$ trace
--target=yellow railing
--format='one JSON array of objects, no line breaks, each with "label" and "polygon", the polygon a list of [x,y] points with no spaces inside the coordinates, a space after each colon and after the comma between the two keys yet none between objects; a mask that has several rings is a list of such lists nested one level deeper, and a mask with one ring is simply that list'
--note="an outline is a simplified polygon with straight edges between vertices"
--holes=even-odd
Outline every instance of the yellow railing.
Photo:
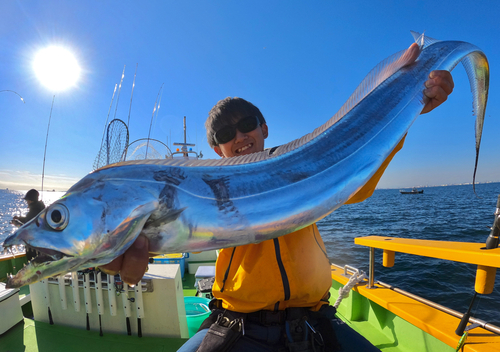
[{"label": "yellow railing", "polygon": [[490,294],[493,290],[495,281],[496,269],[500,267],[500,248],[486,249],[484,244],[478,243],[472,243],[441,241],[410,239],[376,236],[368,236],[355,239],[355,244],[370,247],[370,264],[369,283],[368,287],[374,287],[374,248],[383,249],[383,265],[387,267],[393,267],[395,260],[395,253],[397,252],[454,261],[477,265],[475,288],[476,292],[482,294]]}]

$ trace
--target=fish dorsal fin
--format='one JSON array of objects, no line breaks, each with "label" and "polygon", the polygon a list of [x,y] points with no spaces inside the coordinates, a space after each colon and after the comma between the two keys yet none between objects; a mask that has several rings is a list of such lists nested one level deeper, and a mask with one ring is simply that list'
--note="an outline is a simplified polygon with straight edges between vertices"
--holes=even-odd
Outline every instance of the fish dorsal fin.
[{"label": "fish dorsal fin", "polygon": [[281,146],[273,153],[273,157],[286,153],[299,147],[305,144],[319,135],[339,121],[371,92],[393,74],[403,67],[411,63],[415,60],[415,48],[400,51],[390,56],[375,66],[363,80],[346,102],[335,115],[324,124],[305,136],[289,143]]},{"label": "fish dorsal fin", "polygon": [[[301,147],[320,135],[340,120],[372,91],[393,74],[403,67],[413,62],[420,52],[420,48],[416,54],[415,50],[418,48],[413,48],[400,51],[390,56],[375,66],[363,80],[353,93],[336,114],[325,123],[317,128],[312,132],[307,134],[302,137],[280,146],[270,156],[266,151],[233,158],[226,158],[215,160],[173,161],[160,161],[156,160],[148,161],[128,161],[119,164],[141,164],[158,163],[181,166],[204,166],[237,165],[261,161],[277,157],[284,154]],[[105,169],[116,165],[106,166],[101,169]]]},{"label": "fish dorsal fin", "polygon": [[420,34],[420,33],[414,31],[410,31],[416,43],[420,46],[421,50],[425,47],[429,46],[434,43],[441,41],[427,36],[426,37],[425,33]]}]

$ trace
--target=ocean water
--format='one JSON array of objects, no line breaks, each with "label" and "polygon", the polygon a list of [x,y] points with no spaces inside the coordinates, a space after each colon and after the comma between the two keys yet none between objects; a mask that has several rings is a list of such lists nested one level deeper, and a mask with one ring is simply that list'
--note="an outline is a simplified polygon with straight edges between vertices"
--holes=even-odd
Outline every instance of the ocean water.
[{"label": "ocean water", "polygon": [[[494,219],[497,199],[500,192],[500,183],[478,184],[476,190],[479,198],[474,194],[471,185],[434,187],[424,188],[424,193],[415,195],[401,195],[398,190],[376,190],[372,197],[361,203],[343,206],[319,222],[318,227],[325,243],[331,262],[341,265],[347,264],[358,268],[368,273],[369,257],[369,249],[354,244],[354,238],[372,235],[422,239],[485,243]],[[386,268],[382,266],[382,250],[375,250],[376,259],[375,279],[390,284],[461,312],[466,311],[474,293],[474,285],[476,266],[467,264],[397,253],[394,268]],[[14,215],[23,215],[28,211],[23,198],[25,192],[0,190],[0,243],[16,229],[9,223]],[[500,274],[497,272],[496,287],[491,295],[479,295],[474,305],[472,316],[500,326]],[[62,196],[64,192],[44,192],[43,200],[47,206]]]},{"label": "ocean water", "polygon": [[[402,195],[397,189],[376,190],[372,197],[361,203],[343,206],[319,222],[318,227],[325,243],[331,262],[341,265],[351,265],[368,273],[369,263],[369,248],[354,244],[354,238],[373,235],[420,239],[485,243],[493,223],[497,200],[500,193],[500,183],[476,184],[477,198],[470,185],[431,187],[424,188],[424,194]],[[453,309],[465,313],[474,293],[475,274],[477,266],[468,264],[417,256],[396,252],[395,266],[391,268],[383,268],[382,263],[382,250],[375,249],[375,279],[392,285]],[[496,286],[492,294],[486,295],[478,295],[472,310],[472,316],[500,326],[500,269],[496,276]]]}]

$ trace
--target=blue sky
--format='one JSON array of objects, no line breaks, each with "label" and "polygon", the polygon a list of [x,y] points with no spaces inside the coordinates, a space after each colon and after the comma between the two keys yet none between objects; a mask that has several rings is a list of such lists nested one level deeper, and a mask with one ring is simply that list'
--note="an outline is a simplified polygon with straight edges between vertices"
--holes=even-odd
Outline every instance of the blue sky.
[{"label": "blue sky", "polygon": [[[40,188],[46,132],[54,92],[48,90],[36,78],[32,68],[33,59],[37,51],[49,45],[61,45],[73,52],[82,68],[81,78],[73,88],[55,93],[46,157],[44,189],[64,190],[91,171],[99,149],[114,87],[120,80],[124,64],[126,69],[118,105],[114,101],[110,118],[128,119],[130,98],[136,63],[138,67],[130,118],[130,141],[147,137],[155,101],[163,84],[162,102],[150,136],[167,143],[183,141],[182,118],[187,117],[188,140],[207,158],[217,158],[206,142],[204,123],[210,109],[217,101],[228,96],[243,97],[258,106],[268,121],[270,136],[266,141],[267,147],[286,143],[311,131],[323,123],[340,108],[364,77],[379,61],[413,43],[410,30],[419,31],[438,39],[467,41],[480,47],[487,55],[491,66],[490,95],[485,122],[477,178],[479,182],[500,181],[500,163],[496,146],[500,107],[498,100],[500,53],[498,46],[500,4],[496,1],[174,1],[71,1],[10,1],[0,3],[0,90],[12,90],[23,96],[25,104],[12,92],[0,92],[0,111],[2,151],[0,155],[0,188],[22,189]],[[471,182],[474,163],[474,122],[469,84],[463,68],[459,66],[453,71],[455,90],[446,103],[431,113],[420,117],[410,130],[403,150],[397,155],[379,184],[381,188],[391,188]]]}]

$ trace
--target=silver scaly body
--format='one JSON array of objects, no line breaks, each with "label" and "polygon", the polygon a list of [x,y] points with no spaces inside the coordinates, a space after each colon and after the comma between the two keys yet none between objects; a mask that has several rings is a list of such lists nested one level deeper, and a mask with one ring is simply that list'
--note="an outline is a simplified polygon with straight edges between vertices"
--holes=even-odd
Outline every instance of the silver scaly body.
[{"label": "silver scaly body", "polygon": [[432,70],[451,70],[462,60],[471,80],[476,121],[476,150],[478,154],[488,90],[489,70],[485,55],[476,47],[464,42],[427,40],[416,62],[407,65],[404,52],[393,55],[375,68],[336,115],[312,133],[279,148],[271,155],[266,152],[218,160],[176,160],[132,161],[106,166],[86,176],[69,190],[67,194],[5,241],[4,246],[25,243],[46,253],[57,261],[30,264],[8,282],[12,288],[35,282],[48,276],[105,264],[122,254],[141,233],[149,237],[151,253],[191,252],[229,247],[258,242],[287,234],[318,221],[342,205],[366,183],[405,135],[425,104],[423,93],[424,83]]}]

